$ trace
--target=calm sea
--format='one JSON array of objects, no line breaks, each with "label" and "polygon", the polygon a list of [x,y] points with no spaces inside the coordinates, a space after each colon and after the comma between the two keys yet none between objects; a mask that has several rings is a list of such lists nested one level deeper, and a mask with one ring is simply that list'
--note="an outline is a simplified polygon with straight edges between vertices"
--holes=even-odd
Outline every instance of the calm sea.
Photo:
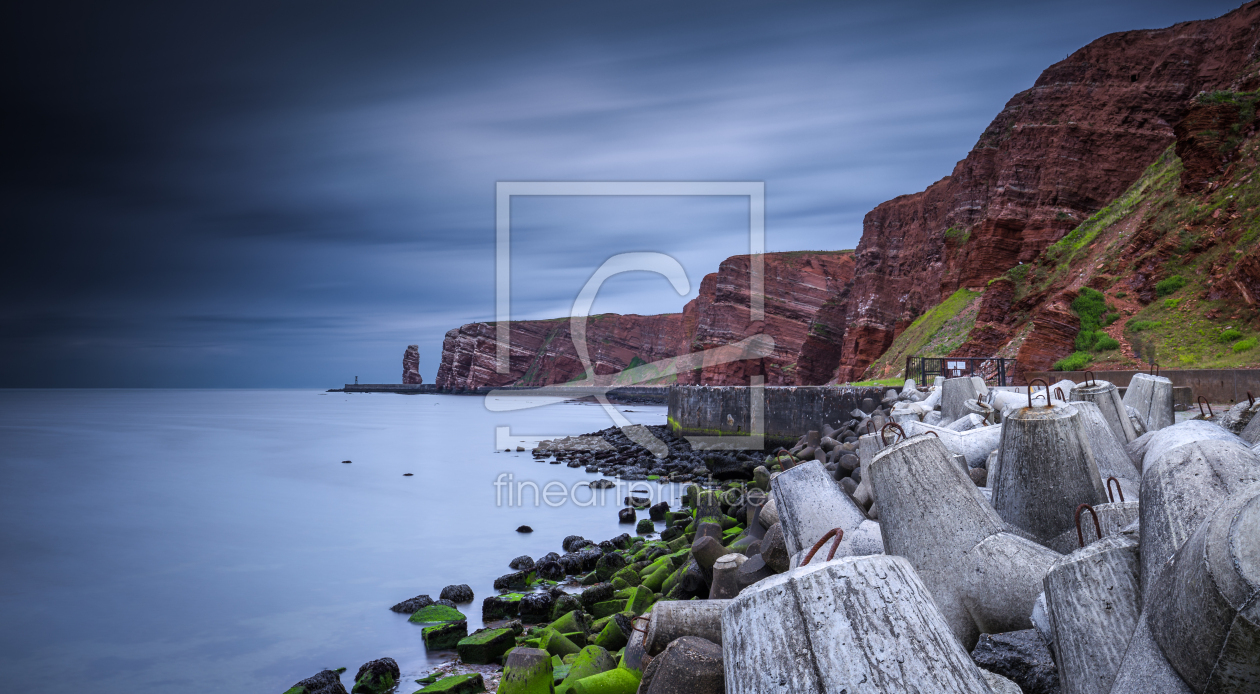
[{"label": "calm sea", "polygon": [[[10,691],[53,693],[279,692],[323,668],[347,667],[346,685],[360,664],[385,655],[397,659],[406,677],[421,675],[440,660],[427,656],[417,627],[387,608],[421,592],[435,597],[449,583],[469,583],[477,600],[464,607],[472,628],[480,626],[480,603],[512,557],[559,551],[562,537],[576,533],[597,541],[634,529],[616,523],[620,495],[607,506],[535,505],[528,490],[523,504],[507,508],[505,487],[494,487],[495,479],[571,485],[597,478],[579,469],[536,463],[528,453],[495,453],[495,426],[510,426],[513,437],[580,434],[612,425],[606,414],[594,404],[562,403],[510,412],[490,412],[481,397],[341,394],[291,390],[0,390],[0,472],[3,476],[0,534],[0,659]],[[621,406],[635,423],[663,424],[666,416],[661,406]],[[673,485],[656,489],[666,499],[679,493]],[[523,523],[535,528],[531,535],[514,532]]]}]

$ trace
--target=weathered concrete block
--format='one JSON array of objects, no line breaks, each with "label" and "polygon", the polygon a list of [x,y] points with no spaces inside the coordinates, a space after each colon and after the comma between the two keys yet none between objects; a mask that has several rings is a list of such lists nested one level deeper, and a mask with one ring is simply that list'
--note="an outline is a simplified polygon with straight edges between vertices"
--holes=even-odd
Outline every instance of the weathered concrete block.
[{"label": "weathered concrete block", "polygon": [[645,694],[724,694],[725,684],[722,647],[707,640],[696,637],[684,636],[670,643],[663,652],[652,660],[645,672],[639,691]]},{"label": "weathered concrete block", "polygon": [[1118,388],[1112,383],[1105,381],[1095,381],[1073,386],[1068,400],[1094,402],[1117,440],[1122,444],[1130,442],[1138,437],[1128,416]]},{"label": "weathered concrete block", "polygon": [[1260,444],[1260,417],[1253,417],[1251,421],[1243,429],[1239,435],[1247,442],[1253,444]]},{"label": "weathered concrete block", "polygon": [[501,694],[530,694],[553,691],[553,671],[551,654],[541,649],[522,647],[517,647],[508,654],[498,690]]},{"label": "weathered concrete block", "polygon": [[[1242,439],[1212,422],[1199,420],[1188,420],[1151,433],[1144,446],[1140,448],[1143,458],[1142,470],[1146,470],[1148,465],[1175,448],[1190,443],[1212,440],[1244,444]],[[1135,450],[1140,441],[1135,441]]]},{"label": "weathered concrete block", "polygon": [[1151,632],[1169,662],[1193,691],[1238,694],[1260,692],[1260,606],[1256,598],[1260,593],[1260,484],[1254,484],[1226,499],[1181,547],[1173,561],[1165,565],[1146,602]]},{"label": "weathered concrete block", "polygon": [[1260,401],[1256,401],[1253,405],[1250,401],[1240,401],[1234,405],[1220,417],[1219,425],[1232,433],[1241,434],[1260,411]]},{"label": "weathered concrete block", "polygon": [[978,414],[971,412],[967,413],[943,427],[956,432],[963,432],[979,428],[986,425],[984,417]]},{"label": "weathered concrete block", "polygon": [[1116,675],[1110,694],[1194,694],[1165,657],[1153,636],[1147,622],[1147,615],[1144,611],[1133,632],[1119,670]]},{"label": "weathered concrete block", "polygon": [[1136,542],[1122,535],[1113,535],[1062,558],[1051,567],[1044,580],[1046,602],[1055,640],[1055,650],[1062,691],[1066,694],[1106,694],[1110,691],[1141,613],[1138,547]]},{"label": "weathered concrete block", "polygon": [[1139,519],[1140,505],[1137,501],[1118,502],[1092,506],[1099,522],[1099,528],[1095,528],[1092,515],[1086,510],[1082,510],[1080,517],[1080,531],[1079,536],[1075,527],[1066,531],[1046,544],[1051,549],[1062,554],[1069,554],[1081,548],[1081,540],[1087,546],[1099,540],[1098,530],[1100,527],[1103,537],[1121,534],[1125,528]]},{"label": "weathered concrete block", "polygon": [[984,466],[989,454],[998,448],[1002,434],[1002,426],[985,426],[962,432],[958,432],[924,423],[911,423],[902,426],[909,437],[934,432],[949,452],[963,455],[966,459],[969,468]]},{"label": "weathered concrete block", "polygon": [[712,581],[709,595],[709,599],[727,599],[735,597],[741,590],[737,575],[737,569],[749,559],[741,554],[733,553],[720,557],[714,564],[712,570]]},{"label": "weathered concrete block", "polygon": [[[885,553],[879,522],[871,520],[866,520],[855,530],[846,534],[837,548],[832,558],[873,555]],[[811,563],[824,561],[831,549],[832,541],[829,540],[816,554]],[[791,557],[790,568],[796,568],[800,566],[810,549],[806,548]]]},{"label": "weathered concrete block", "polygon": [[1074,526],[1074,511],[1080,503],[1095,505],[1107,502],[1106,494],[1092,450],[1087,440],[1088,432],[1078,409],[1068,404],[1057,404],[1051,407],[1027,407],[1011,412],[1002,425],[1002,437],[996,469],[988,472],[996,478],[991,484],[993,489],[992,506],[1004,520],[1030,533],[1041,542],[1048,542]]},{"label": "weathered concrete block", "polygon": [[870,475],[880,500],[880,526],[885,552],[907,558],[927,586],[956,638],[970,650],[981,632],[1001,632],[1025,628],[1044,574],[1060,555],[1012,533],[971,480],[950,460],[942,442],[932,436],[917,436],[882,450],[871,464]]},{"label": "weathered concrete block", "polygon": [[695,636],[721,645],[723,641],[722,622],[722,610],[732,601],[728,600],[690,600],[686,601],[665,601],[656,603],[653,607],[644,646],[646,653],[652,657],[658,654],[675,639],[685,636]]},{"label": "weathered concrete block", "polygon": [[1173,400],[1173,387],[1170,379],[1143,373],[1136,373],[1131,379],[1123,399],[1124,405],[1135,408],[1149,431],[1157,431],[1174,423]]},{"label": "weathered concrete block", "polygon": [[811,546],[832,528],[843,528],[846,533],[856,529],[867,517],[818,462],[810,461],[787,471],[775,479],[771,489],[789,556]]},{"label": "weathered concrete block", "polygon": [[943,422],[951,423],[969,413],[964,405],[966,401],[975,401],[980,394],[977,389],[975,382],[969,377],[947,378],[943,383],[941,402],[941,414]]},{"label": "weathered concrete block", "polygon": [[1139,501],[1141,474],[1133,463],[1120,439],[1116,438],[1099,407],[1089,400],[1071,403],[1080,413],[1086,433],[1086,441],[1089,445],[1104,484],[1108,478],[1115,477],[1121,484],[1123,489],[1127,489],[1132,501]]},{"label": "weathered concrete block", "polygon": [[966,694],[992,694],[985,678],[951,634],[949,627],[933,605],[932,597],[905,557],[867,556],[809,565],[760,582],[730,601],[722,616],[723,647],[727,694],[751,694],[813,692],[832,694],[871,694],[891,692],[930,692]]},{"label": "weathered concrete block", "polygon": [[[1153,585],[1165,563],[1226,498],[1260,480],[1260,458],[1243,444],[1227,441],[1205,440],[1177,446],[1153,461],[1148,452],[1148,465],[1143,477],[1140,521],[1142,584],[1144,588]],[[1150,591],[1143,598],[1149,602]]]}]

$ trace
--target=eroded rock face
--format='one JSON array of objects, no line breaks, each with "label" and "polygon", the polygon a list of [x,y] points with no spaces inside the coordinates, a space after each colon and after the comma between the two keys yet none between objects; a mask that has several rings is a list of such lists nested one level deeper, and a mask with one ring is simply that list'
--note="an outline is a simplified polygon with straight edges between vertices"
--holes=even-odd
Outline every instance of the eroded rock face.
[{"label": "eroded rock face", "polygon": [[[749,255],[730,257],[703,279],[698,297],[687,304],[682,313],[651,316],[606,314],[587,319],[587,344],[596,375],[614,375],[632,367],[732,343],[757,334],[770,334],[776,341],[773,355],[760,360],[706,366],[698,372],[678,373],[677,382],[685,384],[747,385],[752,375],[763,375],[768,385],[797,385],[801,352],[816,312],[852,279],[853,255],[849,251],[774,253],[764,255],[765,320],[749,323]],[[548,385],[565,383],[582,376],[584,370],[572,341],[569,318],[511,323],[510,374],[497,374],[495,367],[495,323],[472,323],[447,333],[436,383],[440,389],[472,389],[510,385]],[[828,368],[824,376],[811,382],[822,382],[831,374]]]},{"label": "eroded rock face", "polygon": [[419,359],[419,350],[418,345],[409,345],[404,353],[402,381],[403,384],[423,384],[423,377],[418,373]]},{"label": "eroded rock face", "polygon": [[960,287],[978,287],[1020,262],[1028,263],[1060,237],[1125,190],[1174,139],[1173,125],[1187,113],[1190,98],[1200,91],[1232,87],[1250,59],[1260,7],[1254,2],[1220,18],[1175,25],[1166,29],[1123,32],[1104,36],[1044,71],[1032,88],[1013,97],[951,174],[920,193],[894,198],[868,213],[857,252],[854,282],[843,317],[833,315],[826,328],[843,331],[842,349],[835,377],[839,382],[856,380],[916,315],[932,307]]}]

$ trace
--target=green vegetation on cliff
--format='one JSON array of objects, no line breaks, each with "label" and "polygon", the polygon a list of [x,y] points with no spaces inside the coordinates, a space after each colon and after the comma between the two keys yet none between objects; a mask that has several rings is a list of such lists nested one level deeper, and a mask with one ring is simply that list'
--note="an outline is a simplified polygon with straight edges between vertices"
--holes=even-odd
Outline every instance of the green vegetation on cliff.
[{"label": "green vegetation on cliff", "polygon": [[979,304],[977,300],[984,292],[961,288],[942,302],[916,318],[894,341],[881,357],[870,365],[864,375],[868,379],[887,379],[893,375],[904,375],[906,358],[910,356],[946,356],[963,344],[974,325]]}]

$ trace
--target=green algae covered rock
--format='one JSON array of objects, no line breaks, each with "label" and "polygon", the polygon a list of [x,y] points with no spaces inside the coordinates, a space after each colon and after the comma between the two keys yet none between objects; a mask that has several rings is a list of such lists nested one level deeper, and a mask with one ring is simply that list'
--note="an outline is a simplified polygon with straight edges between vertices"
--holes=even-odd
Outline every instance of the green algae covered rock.
[{"label": "green algae covered rock", "polygon": [[575,610],[580,610],[582,604],[579,597],[573,595],[565,594],[556,599],[552,605],[551,618],[554,621]]},{"label": "green algae covered rock", "polygon": [[519,615],[520,604],[523,594],[519,593],[507,593],[504,594],[486,597],[483,601],[482,610],[482,621],[486,622],[513,617]]},{"label": "green algae covered rock", "polygon": [[615,615],[605,623],[600,631],[592,641],[593,645],[601,647],[609,651],[615,651],[627,645],[631,623],[628,617],[619,618]]},{"label": "green algae covered rock", "polygon": [[641,586],[631,589],[632,593],[627,599],[626,606],[627,610],[637,615],[641,614],[647,610],[655,600],[655,596],[651,590]]},{"label": "green algae covered rock", "polygon": [[462,661],[468,664],[488,664],[494,662],[515,646],[515,632],[509,628],[488,629],[483,628],[458,641],[456,648]]},{"label": "green algae covered rock", "polygon": [[553,663],[551,655],[544,650],[533,648],[516,648],[508,655],[498,690],[499,694],[552,694],[554,681],[553,676]]},{"label": "green algae covered rock", "polygon": [[551,654],[558,655],[562,657],[571,653],[577,653],[580,649],[577,645],[572,642],[567,636],[553,629],[547,628],[539,638],[539,647]]},{"label": "green algae covered rock", "polygon": [[567,692],[579,680],[616,668],[617,662],[606,649],[596,646],[589,646],[582,649],[568,668],[568,673],[556,690],[557,694]]},{"label": "green algae covered rock", "polygon": [[466,619],[452,622],[443,622],[423,628],[422,633],[423,642],[428,650],[442,650],[455,648],[457,643],[468,635]]},{"label": "green algae covered rock", "polygon": [[466,620],[467,618],[458,610],[445,605],[437,604],[433,604],[416,611],[408,620],[413,623],[430,623],[456,621]]},{"label": "green algae covered rock", "polygon": [[393,658],[387,657],[371,661],[361,666],[355,678],[355,683],[350,694],[385,694],[394,690],[400,679],[400,670]]},{"label": "green algae covered rock", "polygon": [[640,534],[651,534],[655,532],[655,523],[649,518],[645,518],[639,520],[636,526],[636,532]]},{"label": "green algae covered rock", "polygon": [[631,586],[636,586],[640,584],[642,580],[638,569],[633,563],[617,571],[613,576],[613,580],[621,579]]},{"label": "green algae covered rock", "polygon": [[480,673],[470,673],[443,678],[418,690],[413,694],[476,694],[486,691],[483,678]]},{"label": "green algae covered rock", "polygon": [[561,633],[582,632],[586,631],[586,622],[585,617],[581,610],[576,609],[563,615],[550,624],[549,628]]},{"label": "green algae covered rock", "polygon": [[626,609],[627,604],[627,600],[610,600],[594,604],[591,608],[591,613],[594,617],[599,618],[607,617],[622,611]]},{"label": "green algae covered rock", "polygon": [[622,668],[616,668],[575,681],[567,691],[568,694],[635,694],[642,677],[635,671]]}]

